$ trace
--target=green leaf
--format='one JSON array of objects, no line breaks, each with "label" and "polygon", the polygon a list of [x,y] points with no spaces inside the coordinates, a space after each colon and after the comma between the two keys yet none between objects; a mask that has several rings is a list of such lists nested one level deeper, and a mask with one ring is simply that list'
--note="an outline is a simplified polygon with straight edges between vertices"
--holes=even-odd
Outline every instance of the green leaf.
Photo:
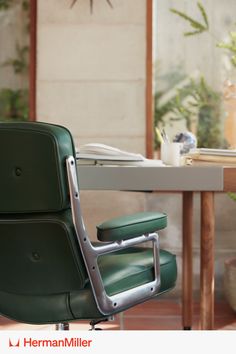
[{"label": "green leaf", "polygon": [[236,201],[236,193],[235,193],[230,192],[226,194],[234,201]]},{"label": "green leaf", "polygon": [[12,66],[16,74],[22,74],[27,73],[28,69],[28,55],[29,47],[27,46],[23,46],[21,47],[17,41],[16,46],[16,51],[17,57],[15,58],[10,58],[2,64],[0,65],[3,66]]},{"label": "green leaf", "polygon": [[12,2],[12,0],[0,0],[0,10],[7,10],[10,6]]},{"label": "green leaf", "polygon": [[199,34],[205,31],[206,30],[202,31],[204,30],[199,30],[197,31],[190,32],[186,32],[185,31],[184,36],[190,36]]},{"label": "green leaf", "polygon": [[175,9],[170,9],[171,12],[181,17],[187,21],[193,28],[200,30],[205,30],[205,26],[200,23],[184,13]]},{"label": "green leaf", "polygon": [[16,121],[28,120],[28,90],[24,90],[22,89],[18,90],[6,89],[1,89],[0,92],[0,121],[7,121],[11,120]]},{"label": "green leaf", "polygon": [[25,11],[29,11],[30,5],[28,0],[23,0],[22,5],[23,10]]},{"label": "green leaf", "polygon": [[197,5],[201,13],[207,29],[209,29],[209,24],[207,15],[205,10],[203,6],[199,1],[197,4]]},{"label": "green leaf", "polygon": [[231,61],[233,66],[236,67],[236,55],[235,55],[231,57]]},{"label": "green leaf", "polygon": [[186,36],[190,36],[200,34],[209,30],[209,28],[208,19],[205,11],[201,3],[198,3],[198,6],[203,18],[204,22],[204,24],[203,24],[184,13],[178,10],[171,8],[170,11],[175,14],[179,16],[189,23],[190,25],[195,31],[190,32],[185,32],[184,35]]},{"label": "green leaf", "polygon": [[228,49],[232,48],[231,47],[231,44],[230,43],[220,42],[219,43],[218,42],[216,46],[219,48]]},{"label": "green leaf", "polygon": [[230,35],[230,40],[226,42],[219,42],[217,45],[218,48],[222,48],[228,50],[231,55],[231,57],[230,59],[233,66],[236,67],[236,32],[234,31],[232,31],[228,34]]},{"label": "green leaf", "polygon": [[231,31],[230,34],[230,35],[233,41],[234,39],[236,42],[236,32],[235,31]]}]

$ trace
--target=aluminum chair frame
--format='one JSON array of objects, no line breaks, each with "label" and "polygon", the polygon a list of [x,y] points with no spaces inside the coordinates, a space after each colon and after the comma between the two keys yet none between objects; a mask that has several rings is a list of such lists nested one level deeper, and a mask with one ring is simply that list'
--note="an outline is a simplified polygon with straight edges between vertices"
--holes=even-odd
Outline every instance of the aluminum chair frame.
[{"label": "aluminum chair frame", "polygon": [[[110,316],[111,314],[123,311],[129,307],[149,299],[157,294],[161,286],[160,277],[159,246],[159,237],[157,233],[151,233],[128,239],[116,241],[99,246],[95,246],[91,243],[84,224],[82,216],[79,193],[76,166],[76,162],[73,156],[69,156],[66,160],[67,172],[73,221],[81,251],[92,287],[93,294],[99,310],[104,315]],[[98,264],[98,260],[99,256],[118,251],[147,242],[152,242],[154,269],[154,280],[150,282],[111,296],[107,294],[104,286]]]}]

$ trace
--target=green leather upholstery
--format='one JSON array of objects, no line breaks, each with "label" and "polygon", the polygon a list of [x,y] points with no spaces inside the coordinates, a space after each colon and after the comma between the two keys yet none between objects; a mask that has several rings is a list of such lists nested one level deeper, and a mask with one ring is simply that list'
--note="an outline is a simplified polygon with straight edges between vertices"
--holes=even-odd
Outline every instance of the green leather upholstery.
[{"label": "green leather upholstery", "polygon": [[[0,312],[5,316],[28,323],[54,323],[64,321],[70,321],[76,319],[99,319],[104,317],[99,311],[95,302],[90,285],[88,281],[82,290],[72,286],[70,290],[51,292],[45,290],[43,280],[38,279],[38,281],[43,287],[41,291],[35,290],[32,285],[31,291],[26,294],[19,291],[12,292],[0,291]],[[106,289],[109,295],[123,291],[138,285],[143,284],[153,279],[153,262],[151,250],[146,248],[130,248],[129,250],[101,257],[99,264]],[[161,280],[160,294],[173,288],[175,284],[177,273],[175,256],[165,251],[160,251]]]},{"label": "green leather upholstery", "polygon": [[[0,313],[15,320],[30,323],[51,323],[62,322],[78,319],[95,319],[104,317],[98,309],[94,297],[73,224],[70,205],[65,162],[69,155],[75,156],[74,147],[70,133],[63,127],[42,123],[0,123],[0,164],[1,168],[0,183]],[[125,250],[99,257],[98,263],[106,291],[109,295],[117,294],[123,291],[148,282],[154,278],[152,249],[133,247]],[[126,226],[122,227],[122,222],[104,224],[99,238],[103,241],[130,237],[129,231],[133,236],[163,228],[166,224],[166,218],[164,214],[139,214],[140,225],[137,215],[123,220]],[[174,287],[177,273],[175,256],[165,251],[161,251],[160,257],[161,271],[161,287],[159,293],[165,292]]]},{"label": "green leather upholstery", "polygon": [[[133,247],[128,249],[101,257],[99,265],[107,294],[112,295],[121,291],[127,290],[136,286],[147,282],[153,280],[154,276],[153,271],[153,256],[152,249],[149,248]],[[160,250],[160,263],[162,275],[160,292],[164,292],[168,289],[173,287],[175,283],[177,275],[176,262],[175,256],[164,250]],[[129,272],[127,272],[127,263],[129,268]]]},{"label": "green leather upholstery", "polygon": [[61,210],[69,207],[69,202],[66,173],[64,165],[66,156],[75,154],[71,134],[67,129],[54,125],[35,123],[1,123],[0,136],[1,171],[0,178],[0,213],[52,212]]},{"label": "green leather upholstery", "polygon": [[68,211],[55,214],[29,214],[22,216],[4,216],[4,219],[0,219],[0,265],[0,288],[12,293],[36,295],[41,292],[44,294],[52,294],[70,291],[70,289],[78,290],[84,287],[87,280],[87,274],[77,242],[70,211]]},{"label": "green leather upholstery", "polygon": [[97,238],[101,241],[114,241],[118,240],[127,239],[139,236],[146,233],[150,233],[165,228],[167,225],[167,217],[165,214],[153,212],[142,212],[144,213],[139,213],[122,217],[112,219],[101,224],[97,226]]}]

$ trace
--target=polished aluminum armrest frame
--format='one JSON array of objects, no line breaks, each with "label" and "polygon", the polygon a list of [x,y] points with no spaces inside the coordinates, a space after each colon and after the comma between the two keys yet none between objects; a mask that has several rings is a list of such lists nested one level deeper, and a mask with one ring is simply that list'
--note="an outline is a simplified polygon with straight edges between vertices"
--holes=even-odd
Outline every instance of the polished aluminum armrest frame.
[{"label": "polished aluminum armrest frame", "polygon": [[[93,246],[91,243],[86,231],[82,216],[80,202],[75,160],[73,156],[69,156],[66,161],[68,179],[73,220],[73,221],[79,243],[93,291],[98,308],[103,315],[111,315],[114,313],[122,311],[129,307],[146,300],[158,293],[160,286],[160,275],[159,252],[159,237],[157,233],[153,233],[136,237],[135,238],[107,243],[100,246]],[[143,243],[148,241],[151,241],[153,245],[153,251],[154,273],[155,277],[153,281],[111,296],[106,293],[98,265],[98,257],[102,255],[118,251]]]}]

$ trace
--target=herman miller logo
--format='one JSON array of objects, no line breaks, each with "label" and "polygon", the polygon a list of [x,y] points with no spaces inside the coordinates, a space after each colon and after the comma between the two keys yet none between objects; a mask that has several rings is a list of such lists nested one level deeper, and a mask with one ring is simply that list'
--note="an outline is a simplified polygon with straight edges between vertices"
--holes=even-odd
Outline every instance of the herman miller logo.
[{"label": "herman miller logo", "polygon": [[9,337],[9,347],[20,347],[20,339],[16,340],[11,340]]},{"label": "herman miller logo", "polygon": [[35,339],[31,337],[27,338],[26,337],[21,339],[10,339],[9,337],[9,348],[12,347],[20,348],[19,347],[23,348],[30,347],[61,347],[91,347],[92,340],[90,339],[85,339],[76,337],[72,337],[70,338],[66,337],[62,339]]}]

